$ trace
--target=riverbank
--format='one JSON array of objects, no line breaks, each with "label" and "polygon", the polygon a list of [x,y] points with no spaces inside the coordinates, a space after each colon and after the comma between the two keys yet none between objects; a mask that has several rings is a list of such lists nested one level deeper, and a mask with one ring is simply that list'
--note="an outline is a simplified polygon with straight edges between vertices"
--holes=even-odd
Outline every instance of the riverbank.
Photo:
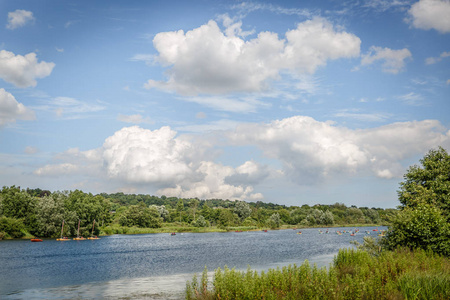
[{"label": "riverbank", "polygon": [[[320,225],[313,226],[289,225],[283,225],[279,228],[274,229],[266,228],[261,228],[254,226],[244,226],[228,227],[226,228],[214,226],[206,227],[195,227],[188,224],[183,224],[171,223],[173,224],[168,224],[160,228],[150,228],[128,227],[115,225],[102,227],[101,226],[99,236],[107,236],[115,234],[146,234],[169,233],[198,233],[221,232],[239,232],[250,231],[273,230],[302,229],[311,229],[309,228],[318,229],[341,228],[343,227],[348,228],[371,227],[389,226],[386,224],[335,224],[326,226]],[[18,239],[31,239],[35,237],[26,231],[22,231],[24,236]],[[3,241],[4,240],[11,240],[15,238],[3,236]],[[2,239],[0,236],[0,242]]]}]

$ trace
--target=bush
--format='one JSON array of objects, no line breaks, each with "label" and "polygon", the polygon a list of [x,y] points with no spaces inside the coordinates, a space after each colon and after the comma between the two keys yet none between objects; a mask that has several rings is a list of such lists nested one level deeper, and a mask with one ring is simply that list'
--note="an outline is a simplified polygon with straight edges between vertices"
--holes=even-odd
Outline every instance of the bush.
[{"label": "bush", "polygon": [[450,226],[442,214],[440,209],[434,206],[427,204],[420,204],[414,208],[408,207],[398,214],[397,218],[393,220],[390,228],[385,238],[381,242],[388,249],[394,249],[400,246],[405,246],[411,248],[420,248],[426,250],[430,250],[446,256],[450,256]]},{"label": "bush", "polygon": [[17,219],[6,217],[2,216],[4,217],[0,217],[0,232],[4,232],[5,236],[8,236],[12,238],[20,238],[24,236],[25,236],[25,226],[22,220],[21,219]]}]

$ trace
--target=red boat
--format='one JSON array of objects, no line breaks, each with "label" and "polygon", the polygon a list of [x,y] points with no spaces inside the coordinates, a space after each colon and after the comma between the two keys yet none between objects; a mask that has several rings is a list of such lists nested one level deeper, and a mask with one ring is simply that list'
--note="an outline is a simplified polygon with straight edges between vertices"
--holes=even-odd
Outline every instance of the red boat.
[{"label": "red boat", "polygon": [[43,240],[42,239],[35,238],[30,240],[32,241],[30,242],[43,242]]}]

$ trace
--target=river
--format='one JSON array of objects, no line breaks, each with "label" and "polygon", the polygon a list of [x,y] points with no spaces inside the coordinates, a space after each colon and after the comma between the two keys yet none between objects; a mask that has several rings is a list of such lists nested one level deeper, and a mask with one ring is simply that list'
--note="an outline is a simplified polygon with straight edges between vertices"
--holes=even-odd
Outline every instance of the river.
[{"label": "river", "polygon": [[[186,280],[191,280],[194,273],[200,274],[206,265],[211,274],[217,268],[226,266],[244,270],[249,266],[260,271],[296,263],[300,265],[305,259],[320,266],[328,266],[339,249],[351,247],[350,241],[355,240],[362,242],[367,230],[374,237],[373,227],[361,227],[354,237],[347,233],[337,236],[336,231],[350,230],[350,228],[330,228],[328,234],[320,234],[318,229],[301,229],[302,235],[296,233],[300,230],[287,230],[216,233],[179,233],[174,236],[167,234],[115,235],[103,237],[99,240],[71,241],[60,242],[49,239],[39,243],[33,243],[28,240],[0,241],[0,299],[118,299],[122,298],[151,299],[183,299]],[[327,228],[321,228],[324,233]]]}]

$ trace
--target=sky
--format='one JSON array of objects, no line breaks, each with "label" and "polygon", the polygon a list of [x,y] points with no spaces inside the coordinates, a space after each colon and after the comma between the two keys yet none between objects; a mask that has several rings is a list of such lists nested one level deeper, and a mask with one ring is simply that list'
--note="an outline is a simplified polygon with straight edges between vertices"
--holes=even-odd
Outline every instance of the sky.
[{"label": "sky", "polygon": [[450,151],[450,0],[407,0],[249,1],[64,1],[0,0],[0,185],[47,189],[53,191],[78,189],[96,194],[121,192],[205,199],[222,199],[271,202],[290,206],[343,203],[347,205],[388,208],[398,207],[397,191],[406,171],[430,150],[440,147]]}]

